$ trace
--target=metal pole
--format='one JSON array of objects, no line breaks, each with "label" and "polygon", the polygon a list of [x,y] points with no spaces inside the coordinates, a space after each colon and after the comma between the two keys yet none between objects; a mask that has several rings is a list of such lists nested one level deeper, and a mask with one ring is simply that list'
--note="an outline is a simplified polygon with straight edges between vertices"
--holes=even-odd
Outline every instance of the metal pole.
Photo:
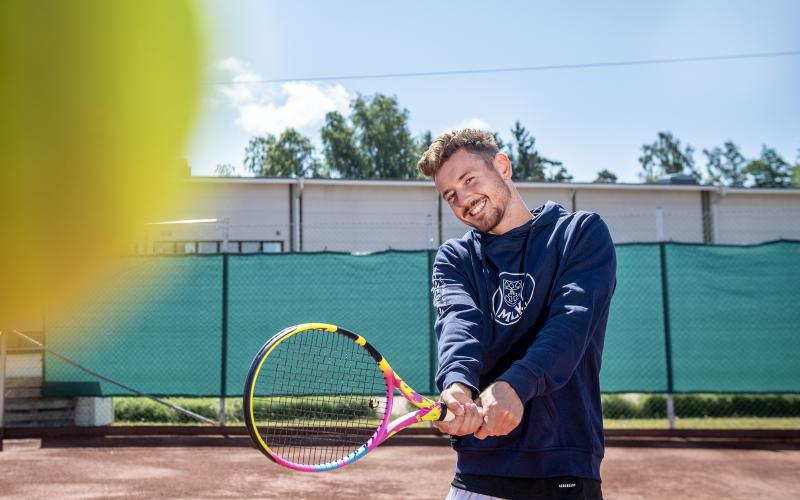
[{"label": "metal pole", "polygon": [[675,429],[675,422],[674,389],[672,363],[671,340],[671,330],[668,287],[667,268],[664,230],[663,207],[657,207],[656,214],[657,233],[659,244],[660,268],[662,291],[662,307],[665,349],[665,357],[667,381],[667,416],[669,429]]},{"label": "metal pole", "polygon": [[426,216],[427,246],[427,250],[429,251],[433,249],[434,240],[433,233],[433,218],[431,213]]},{"label": "metal pole", "polygon": [[292,229],[293,247],[293,252],[298,252],[302,251],[300,243],[301,237],[300,235],[301,229],[300,227],[302,223],[300,215],[300,193],[302,188],[300,184],[300,180],[298,178],[297,184],[297,188],[293,198],[293,222],[294,224]]},{"label": "metal pole", "polygon": [[656,209],[656,223],[657,237],[657,241],[661,242],[665,241],[664,230],[663,208],[659,206]]},{"label": "metal pole", "polygon": [[221,363],[219,411],[219,425],[224,426],[226,422],[226,396],[227,374],[228,315],[228,274],[229,256],[228,252],[229,234],[229,218],[223,219],[223,238],[222,247],[223,259],[222,282],[222,313],[221,336]]}]

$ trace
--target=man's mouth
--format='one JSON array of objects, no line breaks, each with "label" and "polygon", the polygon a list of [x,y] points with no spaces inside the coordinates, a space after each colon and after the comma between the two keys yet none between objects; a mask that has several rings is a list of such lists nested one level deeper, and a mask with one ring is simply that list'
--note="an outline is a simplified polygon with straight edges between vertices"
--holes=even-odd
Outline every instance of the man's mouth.
[{"label": "man's mouth", "polygon": [[476,202],[473,206],[469,211],[469,215],[474,216],[478,215],[485,207],[487,203],[487,200],[483,197],[480,201]]}]

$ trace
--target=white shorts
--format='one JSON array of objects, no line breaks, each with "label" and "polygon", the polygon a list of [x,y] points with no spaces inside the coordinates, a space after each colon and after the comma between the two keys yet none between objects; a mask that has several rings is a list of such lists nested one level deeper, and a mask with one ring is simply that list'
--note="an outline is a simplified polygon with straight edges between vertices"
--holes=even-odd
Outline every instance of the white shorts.
[{"label": "white shorts", "polygon": [[490,496],[472,492],[454,487],[451,486],[451,488],[445,500],[503,500],[498,497]]}]

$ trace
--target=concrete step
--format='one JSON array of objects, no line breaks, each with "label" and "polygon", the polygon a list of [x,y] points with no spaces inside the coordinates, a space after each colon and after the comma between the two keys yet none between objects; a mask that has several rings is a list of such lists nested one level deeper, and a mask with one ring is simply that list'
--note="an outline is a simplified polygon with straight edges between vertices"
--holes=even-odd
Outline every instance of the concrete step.
[{"label": "concrete step", "polygon": [[6,387],[5,392],[5,396],[7,399],[16,398],[37,398],[41,397],[41,387]]},{"label": "concrete step", "polygon": [[9,428],[27,428],[50,427],[71,427],[75,425],[74,419],[62,419],[60,420],[32,421],[23,422],[5,423],[5,426]]},{"label": "concrete step", "polygon": [[5,385],[6,389],[11,388],[35,388],[39,389],[42,385],[42,377],[17,377],[15,378],[7,378],[5,381]]},{"label": "concrete step", "polygon": [[58,421],[67,420],[72,421],[74,426],[74,410],[43,410],[21,411],[6,411],[4,418],[4,425],[12,427],[18,424],[31,423],[40,423],[45,422],[52,426],[52,421]]},{"label": "concrete step", "polygon": [[7,398],[5,404],[6,411],[44,410],[67,409],[74,410],[76,403],[74,398]]}]

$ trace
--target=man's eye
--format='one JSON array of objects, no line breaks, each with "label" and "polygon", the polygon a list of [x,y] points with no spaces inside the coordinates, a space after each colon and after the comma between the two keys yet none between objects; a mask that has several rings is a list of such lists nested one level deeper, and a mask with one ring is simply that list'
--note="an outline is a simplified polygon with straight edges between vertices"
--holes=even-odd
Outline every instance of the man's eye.
[{"label": "man's eye", "polygon": [[466,179],[465,184],[468,185],[469,185],[474,178],[475,177],[470,177]]}]

